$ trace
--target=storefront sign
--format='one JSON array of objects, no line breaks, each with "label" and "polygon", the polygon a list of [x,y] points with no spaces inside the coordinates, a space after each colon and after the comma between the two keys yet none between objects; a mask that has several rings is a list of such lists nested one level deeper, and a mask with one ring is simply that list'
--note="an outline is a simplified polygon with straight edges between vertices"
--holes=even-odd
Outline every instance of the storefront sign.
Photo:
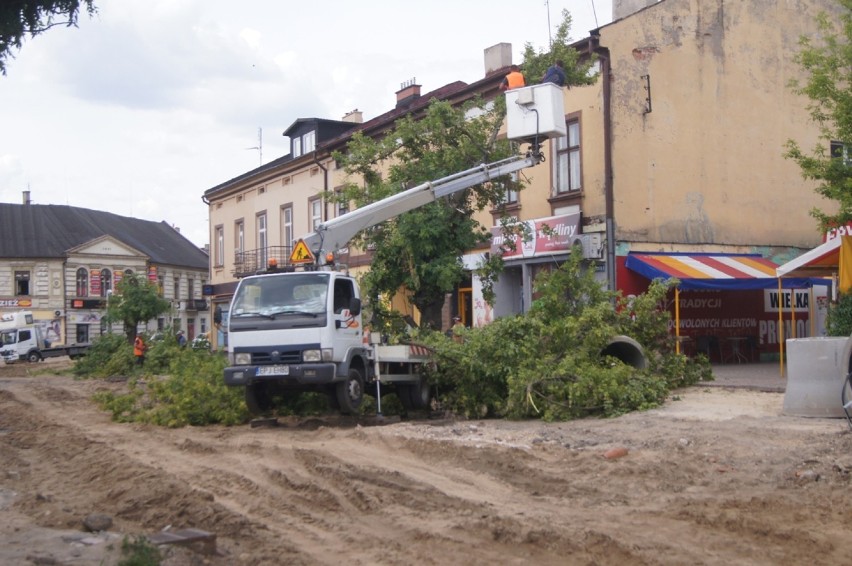
[{"label": "storefront sign", "polygon": [[[573,240],[579,233],[580,213],[573,214],[549,217],[531,220],[524,222],[527,238],[523,240],[520,234],[505,234],[501,225],[491,228],[492,237],[491,253],[500,254],[507,259],[562,253],[569,253]],[[514,241],[514,250],[509,245],[509,240]]]},{"label": "storefront sign", "polygon": [[90,272],[90,294],[96,296],[101,296],[101,270],[97,269],[92,269]]},{"label": "storefront sign", "polygon": [[30,299],[8,298],[4,299],[0,297],[0,307],[7,308],[28,308],[32,306],[32,300]]},{"label": "storefront sign", "polygon": [[795,308],[796,312],[802,312],[806,313],[810,312],[810,291],[806,289],[789,290],[791,289],[782,290],[779,301],[779,294],[777,289],[771,290],[764,290],[764,311],[778,313],[779,308],[785,312],[789,312]]},{"label": "storefront sign", "polygon": [[824,236],[824,242],[826,242],[842,236],[852,235],[852,223],[832,228],[827,231]]}]

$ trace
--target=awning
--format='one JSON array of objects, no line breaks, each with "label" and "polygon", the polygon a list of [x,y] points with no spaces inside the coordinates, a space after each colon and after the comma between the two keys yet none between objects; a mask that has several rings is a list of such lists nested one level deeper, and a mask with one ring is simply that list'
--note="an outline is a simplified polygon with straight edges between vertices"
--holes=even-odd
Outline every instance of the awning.
[{"label": "awning", "polygon": [[[778,288],[777,271],[779,265],[757,254],[680,253],[629,253],[624,266],[650,279],[663,279],[676,278],[681,281],[679,288],[683,290],[707,289],[726,290],[736,290]],[[788,288],[801,288],[810,286],[813,282],[809,279],[790,278],[783,280],[783,287]]]},{"label": "awning", "polygon": [[840,236],[827,241],[823,244],[780,266],[776,270],[777,276],[782,278],[795,277],[830,277],[836,274],[839,278],[838,289],[843,292],[847,292],[852,286],[852,236]]}]

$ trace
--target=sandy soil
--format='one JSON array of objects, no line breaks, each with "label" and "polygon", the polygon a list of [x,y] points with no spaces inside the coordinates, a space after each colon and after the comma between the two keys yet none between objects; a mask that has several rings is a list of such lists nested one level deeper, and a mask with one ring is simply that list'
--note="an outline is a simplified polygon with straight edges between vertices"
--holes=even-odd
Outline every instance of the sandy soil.
[{"label": "sandy soil", "polygon": [[[843,564],[852,557],[852,490],[852,437],[845,420],[780,417],[784,394],[702,387],[679,390],[663,408],[613,419],[560,423],[444,420],[388,423],[377,427],[338,418],[280,421],[279,426],[166,429],[114,423],[89,400],[97,388],[122,386],[45,374],[25,375],[33,366],[0,367],[0,564],[115,564],[122,536],[150,534],[166,529],[198,528],[217,535],[217,555],[185,549],[171,550],[165,564],[323,564],[479,564]],[[115,521],[107,533],[83,533],[82,519],[91,513],[106,513]],[[604,457],[612,448],[626,448],[627,454],[617,458]]]}]

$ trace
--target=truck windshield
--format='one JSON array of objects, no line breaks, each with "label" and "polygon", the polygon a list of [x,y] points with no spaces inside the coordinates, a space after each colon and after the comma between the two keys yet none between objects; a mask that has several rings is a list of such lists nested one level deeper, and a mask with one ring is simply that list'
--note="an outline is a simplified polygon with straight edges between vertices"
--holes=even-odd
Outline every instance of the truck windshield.
[{"label": "truck windshield", "polygon": [[243,280],[236,291],[231,312],[232,317],[260,316],[270,318],[280,315],[303,315],[314,317],[325,314],[326,310],[329,275],[320,273],[289,273],[254,277]]},{"label": "truck windshield", "polygon": [[16,331],[8,331],[0,333],[0,345],[4,345],[15,344],[17,340],[16,339]]}]

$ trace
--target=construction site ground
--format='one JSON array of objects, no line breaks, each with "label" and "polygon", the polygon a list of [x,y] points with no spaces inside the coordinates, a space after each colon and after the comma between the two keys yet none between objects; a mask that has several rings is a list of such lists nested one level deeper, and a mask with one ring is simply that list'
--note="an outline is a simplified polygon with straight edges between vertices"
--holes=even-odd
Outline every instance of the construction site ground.
[{"label": "construction site ground", "polygon": [[[784,378],[773,363],[714,367],[717,381],[674,391],[663,407],[613,418],[566,422],[434,419],[384,421],[337,417],[279,419],[277,426],[189,427],[175,429],[114,422],[90,400],[100,388],[121,389],[125,384],[74,379],[66,374],[67,361],[0,367],[0,564],[118,564],[121,541],[142,535],[162,542],[180,531],[210,535],[197,544],[161,546],[169,565],[320,565],[667,564],[844,564],[852,558],[852,434],[845,419],[783,416]],[[82,524],[93,515],[110,519],[105,531],[89,532]]]}]

